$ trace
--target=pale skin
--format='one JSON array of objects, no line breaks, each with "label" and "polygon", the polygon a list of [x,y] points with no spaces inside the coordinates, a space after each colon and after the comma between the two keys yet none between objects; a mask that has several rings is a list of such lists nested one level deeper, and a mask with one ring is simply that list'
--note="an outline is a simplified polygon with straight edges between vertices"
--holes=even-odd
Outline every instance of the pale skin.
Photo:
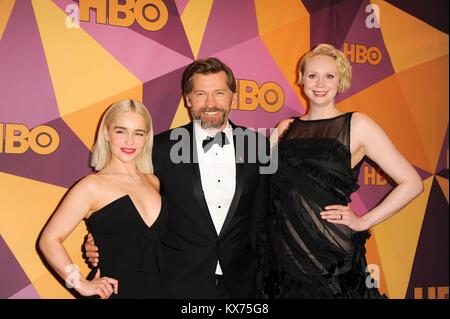
[{"label": "pale skin", "polygon": [[211,74],[195,74],[192,78],[193,87],[191,92],[185,97],[189,109],[194,120],[200,120],[203,128],[211,134],[224,130],[227,124],[228,115],[231,110],[232,104],[236,102],[237,95],[231,91],[227,84],[227,79],[225,71]]},{"label": "pale skin", "polygon": [[[226,72],[222,71],[221,72],[209,74],[195,74],[192,78],[193,84],[192,91],[185,96],[186,102],[194,120],[200,120],[202,124],[202,128],[211,135],[224,130],[227,124],[229,112],[231,111],[232,106],[236,101],[237,95],[231,91],[227,84]],[[93,238],[89,233],[86,243],[84,245],[89,262],[95,267],[99,261],[99,253]]]},{"label": "pale skin", "polygon": [[[366,156],[372,160],[388,175],[396,182],[396,186],[381,203],[359,218],[353,211],[350,206],[338,205],[331,205],[324,207],[325,210],[321,212],[321,218],[331,223],[345,225],[355,231],[364,231],[384,221],[399,211],[423,191],[423,184],[420,177],[414,168],[398,150],[381,127],[367,115],[356,111],[351,118],[350,139],[351,165],[352,169]],[[312,120],[332,118],[344,113],[336,108],[334,99],[336,95],[339,82],[339,74],[334,58],[327,56],[320,55],[310,58],[305,67],[304,74],[299,74],[303,81],[304,90],[310,102],[310,111],[300,119],[304,120]],[[277,127],[278,128],[270,138],[272,145],[276,144],[279,138],[293,120],[287,119],[280,122]]]},{"label": "pale skin", "polygon": [[[86,176],[71,189],[58,208],[43,231],[39,242],[39,246],[46,259],[56,272],[64,279],[70,274],[65,272],[65,266],[74,264],[63,245],[64,241],[83,219],[88,218],[98,210],[113,201],[125,195],[129,195],[145,223],[149,226],[155,221],[159,214],[161,203],[159,192],[159,182],[156,176],[140,172],[136,165],[136,159],[145,145],[147,130],[142,115],[134,112],[122,112],[116,119],[109,128],[105,128],[102,134],[109,143],[112,155],[110,160],[106,167],[98,173]],[[112,293],[118,293],[119,283],[115,278],[101,277],[101,270],[98,270],[94,279],[90,281],[79,273],[80,283],[75,288],[82,296],[90,296],[97,295],[104,299],[109,298]]]}]

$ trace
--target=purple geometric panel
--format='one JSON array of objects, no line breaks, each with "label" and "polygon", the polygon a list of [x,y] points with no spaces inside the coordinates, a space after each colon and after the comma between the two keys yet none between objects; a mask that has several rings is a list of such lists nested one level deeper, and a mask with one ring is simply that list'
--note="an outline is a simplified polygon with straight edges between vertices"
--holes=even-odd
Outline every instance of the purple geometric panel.
[{"label": "purple geometric panel", "polygon": [[[351,88],[344,94],[340,95],[336,100],[338,102],[376,83],[386,78],[395,73],[387,50],[385,46],[382,34],[380,28],[366,28],[365,21],[368,14],[364,11],[370,1],[366,0],[361,7],[354,19],[353,23],[348,32],[344,42],[347,43],[348,48],[353,48],[353,58],[348,56],[350,63],[351,61],[353,78]],[[356,63],[358,54],[357,44],[365,47],[369,56],[373,57],[372,63],[379,63],[375,65],[370,64],[368,58],[365,63]],[[381,61],[377,61],[378,58],[381,51]],[[343,44],[339,49],[344,50]]]},{"label": "purple geometric panel", "polygon": [[449,131],[447,126],[447,130],[444,139],[438,163],[436,169],[436,173],[440,176],[447,178],[448,178],[448,158],[449,138]]},{"label": "purple geometric panel", "polygon": [[426,298],[427,291],[427,287],[432,287],[449,286],[449,222],[448,203],[437,181],[434,180],[432,186],[427,206],[417,247],[406,298],[414,298],[414,287],[422,287],[424,298]]},{"label": "purple geometric panel", "polygon": [[9,299],[40,299],[40,297],[36,290],[35,289],[32,284],[31,284],[26,287],[8,298]]},{"label": "purple geometric panel", "polygon": [[177,109],[181,96],[181,80],[184,69],[183,67],[168,74],[143,84],[143,102],[148,108],[152,116],[154,128],[154,134],[164,131],[169,129]]},{"label": "purple geometric panel", "polygon": [[260,88],[265,82],[272,82],[281,87],[284,93],[284,104],[278,112],[270,113],[264,110],[260,105],[253,111],[238,110],[238,109],[232,111],[232,118],[239,118],[239,124],[256,128],[269,128],[273,127],[282,120],[293,116],[297,116],[304,113],[305,108],[301,104],[294,92],[291,86],[282,73],[265,46],[259,37],[254,38],[246,41],[215,54],[215,56],[227,63],[232,69],[236,78],[240,80],[255,81]]},{"label": "purple geometric panel", "polygon": [[[393,187],[388,181],[383,185],[379,176],[378,173],[375,176],[375,167],[371,165],[372,164],[365,160],[361,166],[358,183],[359,183],[360,187],[357,193],[360,198],[364,204],[368,209],[371,209],[379,203],[389,192]],[[366,168],[369,175],[366,178],[370,185],[365,185],[365,176]],[[379,181],[380,185],[375,184]]]},{"label": "purple geometric panel", "polygon": [[189,1],[190,0],[175,0],[176,5],[178,10],[179,15],[181,16],[183,14],[184,10],[186,7]]},{"label": "purple geometric panel", "polygon": [[319,1],[315,0],[302,0],[303,3],[308,12],[311,14],[318,11],[331,6],[336,5],[346,0],[323,0]]},{"label": "purple geometric panel", "polygon": [[415,166],[414,167],[414,168],[417,172],[419,176],[420,176],[422,180],[426,180],[428,178],[432,175],[434,174],[431,173],[426,171],[419,167]]},{"label": "purple geometric panel", "polygon": [[[308,6],[319,6],[324,8],[318,11],[310,11],[310,31],[311,29],[310,39],[311,47],[313,47],[320,43],[328,43],[340,48],[346,36],[348,31],[354,20],[356,15],[363,3],[367,4],[369,0],[347,0],[345,1],[312,1]],[[311,9],[319,9],[319,7],[314,7]],[[314,2],[316,5],[311,5]]]},{"label": "purple geometric panel", "polygon": [[20,265],[7,245],[3,239],[1,235],[0,236],[0,292],[0,299],[4,299],[9,297],[17,292],[21,290],[25,287],[30,284],[30,281],[24,272]]},{"label": "purple geometric panel", "polygon": [[[170,72],[192,62],[192,59],[187,58],[183,55],[128,28],[97,24],[95,21],[95,11],[91,9],[90,16],[90,22],[81,22],[82,29],[89,33],[94,39],[123,65],[143,82],[148,81]],[[54,2],[63,10],[69,4],[74,3],[69,0],[55,0]]]},{"label": "purple geometric panel", "polygon": [[361,216],[367,213],[368,212],[368,208],[365,205],[360,196],[358,192],[356,192],[351,195],[351,201],[350,205],[352,210],[357,216]]},{"label": "purple geometric panel", "polygon": [[169,48],[180,53],[188,58],[193,59],[193,54],[189,43],[176,5],[174,0],[166,0],[162,2],[167,6],[169,14],[167,23],[160,31],[149,31],[143,28],[136,22],[129,28],[132,30]]},{"label": "purple geometric panel", "polygon": [[209,17],[201,48],[199,52],[199,56],[207,57],[225,49],[252,38],[258,36],[258,29],[254,1],[229,0],[225,1],[214,1]]},{"label": "purple geometric panel", "polygon": [[0,95],[2,100],[0,110],[0,123],[20,123],[32,127],[59,117],[59,113],[54,92],[45,57],[36,20],[34,14],[31,1],[16,1],[14,7],[0,43]]},{"label": "purple geometric panel", "polygon": [[14,154],[0,153],[0,171],[35,180],[68,188],[84,176],[93,172],[89,167],[90,156],[90,152],[62,119],[59,118],[48,123],[44,124],[53,128],[57,131],[60,141],[58,148],[53,153],[46,155],[42,155],[35,153],[30,147],[24,154]]},{"label": "purple geometric panel", "polygon": [[397,0],[385,0],[389,3],[417,18],[439,30],[448,34],[449,34],[449,18],[448,14],[449,10],[449,2],[444,0],[411,1]]}]

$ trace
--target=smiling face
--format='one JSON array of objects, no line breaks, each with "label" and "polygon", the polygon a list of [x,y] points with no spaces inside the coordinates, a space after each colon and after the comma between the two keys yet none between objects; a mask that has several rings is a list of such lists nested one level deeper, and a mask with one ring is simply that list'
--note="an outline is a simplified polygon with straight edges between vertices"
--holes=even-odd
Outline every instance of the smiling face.
[{"label": "smiling face", "polygon": [[225,126],[233,103],[235,102],[236,94],[233,94],[227,84],[227,78],[225,72],[221,71],[222,72],[207,74],[195,74],[192,78],[193,87],[191,92],[186,96],[187,106],[189,107],[193,120],[201,120],[201,126],[205,129],[215,129],[222,130]]},{"label": "smiling face", "polygon": [[120,113],[108,128],[105,127],[104,134],[105,138],[109,143],[110,150],[112,155],[111,160],[118,160],[124,163],[130,163],[135,161],[144,148],[147,140],[147,130],[144,117],[140,113],[130,111]]},{"label": "smiling face", "polygon": [[305,66],[304,73],[301,75],[303,80],[304,88],[305,93],[309,99],[312,106],[327,106],[334,105],[334,99],[338,91],[339,81],[339,73],[334,59],[328,56],[322,55],[317,55],[308,60]]}]

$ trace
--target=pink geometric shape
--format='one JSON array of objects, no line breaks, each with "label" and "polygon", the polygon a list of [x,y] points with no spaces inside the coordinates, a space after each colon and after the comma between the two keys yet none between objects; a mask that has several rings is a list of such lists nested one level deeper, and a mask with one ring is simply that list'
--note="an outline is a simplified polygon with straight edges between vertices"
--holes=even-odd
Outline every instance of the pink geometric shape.
[{"label": "pink geometric shape", "polygon": [[181,96],[181,89],[180,87],[181,79],[184,68],[181,68],[170,73],[164,75],[158,78],[143,84],[143,102],[148,108],[152,117],[154,129],[154,134],[158,134],[158,133],[169,129],[177,109]]},{"label": "pink geometric shape", "polygon": [[310,14],[310,40],[311,48],[321,43],[328,43],[333,45],[340,48],[352,24],[359,9],[362,5],[362,2],[368,2],[368,0],[332,1],[303,0],[303,2]]},{"label": "pink geometric shape", "polygon": [[373,183],[377,182],[376,175],[371,175],[372,177],[366,179],[372,184],[367,185],[363,184],[365,183],[364,176],[366,166],[369,174],[374,174],[374,168],[368,161],[364,161],[360,168],[359,183],[360,187],[357,193],[362,202],[368,209],[372,209],[374,206],[378,205],[381,200],[392,190],[393,186],[388,182],[383,185],[374,185]]},{"label": "pink geometric shape", "polygon": [[30,284],[30,281],[17,260],[13,253],[0,234],[0,299],[7,298],[18,291]]},{"label": "pink geometric shape", "polygon": [[358,192],[356,192],[351,195],[351,200],[350,206],[353,212],[358,216],[363,216],[366,212],[367,214],[368,210],[366,206],[362,200]]},{"label": "pink geometric shape", "polygon": [[283,90],[285,99],[284,104],[279,111],[272,113],[265,111],[260,105],[254,111],[233,110],[231,114],[231,118],[239,119],[239,124],[256,128],[269,128],[273,127],[282,120],[293,116],[297,116],[304,113],[305,109],[301,104],[294,92],[291,86],[282,73],[260,38],[256,37],[215,54],[216,57],[222,60],[231,67],[237,79],[251,80],[256,82],[260,88],[265,82],[274,82],[280,86]]},{"label": "pink geometric shape", "polygon": [[175,0],[175,3],[177,7],[179,15],[181,16],[183,14],[184,10],[187,5],[189,1],[190,0]]},{"label": "pink geometric shape", "polygon": [[201,48],[199,52],[199,56],[209,56],[225,49],[252,38],[258,36],[258,29],[254,1],[228,0],[224,1],[214,1],[209,17]]},{"label": "pink geometric shape", "polygon": [[89,166],[90,152],[78,137],[62,119],[57,119],[45,124],[55,129],[59,136],[60,142],[58,147],[52,154],[42,155],[35,153],[30,147],[24,154],[12,154],[6,153],[0,154],[0,171],[22,177],[68,188],[80,179],[93,172]]},{"label": "pink geometric shape", "polygon": [[174,0],[165,0],[162,2],[166,5],[169,15],[167,23],[163,28],[157,31],[149,31],[141,27],[139,24],[135,23],[131,26],[129,28],[134,31],[167,47],[189,58],[193,59],[193,54],[188,40],[176,5]]},{"label": "pink geometric shape", "polygon": [[[131,72],[143,82],[148,81],[170,72],[191,63],[192,59],[188,58],[181,54],[155,41],[136,32],[129,28],[109,26],[95,23],[95,11],[91,10],[90,15],[90,22],[86,22],[82,21],[80,24],[81,28],[90,34],[98,43]],[[54,2],[62,9],[73,2],[69,0],[55,0]]]},{"label": "pink geometric shape", "polygon": [[32,284],[31,284],[26,287],[8,298],[9,299],[41,299],[40,295],[39,295],[35,289]]},{"label": "pink geometric shape", "polygon": [[59,117],[59,113],[47,64],[32,6],[31,1],[16,1],[12,13],[0,44],[0,94],[1,98],[0,117],[2,123],[21,123],[31,128]]}]

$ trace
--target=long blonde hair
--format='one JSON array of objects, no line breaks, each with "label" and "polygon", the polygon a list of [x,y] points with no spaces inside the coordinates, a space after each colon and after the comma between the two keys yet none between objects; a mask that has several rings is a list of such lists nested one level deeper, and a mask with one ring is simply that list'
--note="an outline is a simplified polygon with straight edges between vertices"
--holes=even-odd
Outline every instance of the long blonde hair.
[{"label": "long blonde hair", "polygon": [[299,67],[299,80],[298,84],[304,85],[303,78],[304,72],[306,64],[312,57],[320,55],[327,56],[334,58],[339,75],[338,93],[341,93],[349,89],[351,84],[352,74],[352,69],[350,64],[345,56],[343,52],[337,49],[333,46],[329,44],[319,44],[312,50],[305,54],[301,60]]},{"label": "long blonde hair", "polygon": [[153,128],[151,115],[145,106],[139,102],[133,99],[124,99],[113,104],[107,109],[102,117],[97,133],[97,137],[96,142],[92,150],[91,163],[91,167],[94,167],[96,171],[99,171],[106,167],[111,158],[111,151],[109,145],[104,136],[104,131],[109,129],[119,115],[125,112],[135,112],[143,116],[145,122],[147,135],[145,145],[143,150],[136,159],[136,165],[139,171],[146,173],[153,173],[152,155],[153,139]]}]

